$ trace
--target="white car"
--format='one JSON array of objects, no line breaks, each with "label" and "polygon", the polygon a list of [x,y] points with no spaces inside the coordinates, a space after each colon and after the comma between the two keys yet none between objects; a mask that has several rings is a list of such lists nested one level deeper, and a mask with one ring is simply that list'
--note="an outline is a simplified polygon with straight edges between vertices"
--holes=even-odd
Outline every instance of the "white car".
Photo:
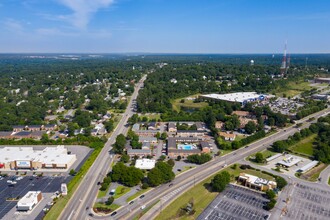
[{"label": "white car", "polygon": [[141,206],[140,210],[141,209],[142,210],[146,208],[146,206],[145,205]]}]

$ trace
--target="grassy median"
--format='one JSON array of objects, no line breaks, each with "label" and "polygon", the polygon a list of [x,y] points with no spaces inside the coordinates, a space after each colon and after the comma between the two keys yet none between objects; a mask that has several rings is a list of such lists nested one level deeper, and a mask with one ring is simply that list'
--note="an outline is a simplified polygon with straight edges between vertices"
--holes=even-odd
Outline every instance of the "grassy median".
[{"label": "grassy median", "polygon": [[99,154],[101,152],[102,148],[95,148],[91,155],[89,157],[86,161],[81,168],[73,178],[67,185],[68,189],[68,195],[59,198],[56,202],[51,208],[44,218],[46,220],[51,220],[58,219],[58,218],[68,202],[72,196],[82,180],[83,176],[87,173],[88,170],[92,165]]},{"label": "grassy median", "polygon": [[[215,198],[219,193],[215,192],[212,192],[209,185],[212,179],[216,174],[215,174],[198,184],[184,193],[163,210],[154,220],[167,220],[171,219],[190,220],[196,219]],[[244,169],[246,170],[241,169],[239,164],[233,165],[219,172],[228,171],[231,176],[231,181],[234,182],[236,178],[240,173],[244,172],[248,174],[255,175],[268,180],[274,180],[273,177],[258,170],[250,169]],[[193,202],[195,211],[195,213],[191,215],[187,215],[179,216],[180,209],[185,207],[189,202]]]}]

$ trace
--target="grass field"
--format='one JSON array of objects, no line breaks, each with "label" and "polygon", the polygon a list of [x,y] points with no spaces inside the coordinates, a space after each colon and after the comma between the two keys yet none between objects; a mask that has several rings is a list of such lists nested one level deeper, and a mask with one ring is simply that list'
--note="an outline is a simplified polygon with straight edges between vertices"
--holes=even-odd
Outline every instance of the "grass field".
[{"label": "grass field", "polygon": [[131,190],[131,188],[120,185],[116,188],[115,195],[113,197],[116,199],[122,196],[127,193]]},{"label": "grass field", "polygon": [[313,154],[313,144],[314,140],[317,135],[318,134],[314,134],[304,139],[290,147],[290,151],[291,149],[294,153],[295,152],[307,155],[308,156],[312,156]]},{"label": "grass field", "polygon": [[119,208],[121,206],[119,205],[118,205],[114,203],[113,203],[109,206],[103,203],[95,203],[94,206],[94,208],[100,208],[111,209],[111,211],[113,211]]},{"label": "grass field", "polygon": [[[272,156],[276,154],[276,152],[271,151],[270,147],[269,149],[266,149],[259,152],[262,153],[264,159],[268,159],[267,158]],[[253,154],[248,157],[249,161],[253,162],[254,163],[255,163],[253,159],[251,158],[254,158],[256,154]]]},{"label": "grass field", "polygon": [[[184,98],[180,98],[173,101],[172,100],[172,104],[173,110],[178,111],[182,110],[181,109],[181,107],[188,108],[200,108],[208,106],[208,103],[206,102],[202,102],[194,103],[194,101],[192,100],[187,100]],[[191,97],[196,97],[199,95],[197,94],[198,95],[188,96]],[[184,99],[184,103],[181,103],[181,100]]]},{"label": "grass field", "polygon": [[320,164],[314,168],[304,174],[301,175],[300,178],[313,182],[317,181],[321,172],[327,167],[327,164],[322,163]]},{"label": "grass field", "polygon": [[69,182],[68,187],[68,195],[64,197],[59,198],[49,211],[44,218],[45,220],[49,220],[58,219],[59,216],[70,199],[82,180],[82,178],[91,166],[95,160],[102,149],[98,148],[99,149],[95,149],[86,161],[73,179]]},{"label": "grass field", "polygon": [[147,114],[139,114],[139,116],[140,118],[147,117],[149,121],[151,120],[155,121],[154,120],[158,121],[160,118],[161,114],[157,113],[151,113],[153,114],[149,113]]},{"label": "grass field", "polygon": [[[203,211],[214,199],[219,193],[209,191],[209,184],[211,180],[215,175],[212,176],[203,181],[195,186],[184,193],[168,206],[154,219],[159,220],[167,220],[172,219],[189,220],[196,219]],[[236,177],[242,172],[254,175],[270,180],[274,180],[274,178],[266,174],[261,173],[261,171],[252,170],[248,169],[249,170],[243,170],[239,168],[239,165],[237,165],[236,169],[233,169],[232,166],[224,169],[230,173],[231,177],[231,181],[235,181],[235,177]],[[194,204],[194,209],[197,211],[193,215],[187,216],[177,217],[177,214],[181,207],[185,207],[192,199]]]},{"label": "grass field", "polygon": [[144,193],[152,189],[153,188],[146,188],[148,189],[143,189],[139,191],[133,195],[127,198],[126,201],[128,202],[138,197]]},{"label": "grass field", "polygon": [[111,184],[111,182],[105,191],[103,191],[99,190],[97,197],[97,198],[101,198],[106,196],[109,188]]},{"label": "grass field", "polygon": [[275,93],[275,95],[282,98],[285,93],[286,97],[292,97],[301,93],[312,89],[312,87],[309,82],[299,81],[297,82],[290,82],[286,84],[288,85],[282,86],[274,90],[273,93]]}]

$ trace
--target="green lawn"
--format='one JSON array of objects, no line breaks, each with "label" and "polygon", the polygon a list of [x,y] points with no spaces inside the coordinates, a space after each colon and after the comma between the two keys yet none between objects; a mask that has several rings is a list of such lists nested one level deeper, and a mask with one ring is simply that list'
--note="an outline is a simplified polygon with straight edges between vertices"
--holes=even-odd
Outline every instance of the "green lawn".
[{"label": "green lawn", "polygon": [[[264,159],[268,159],[267,158],[272,156],[276,154],[276,152],[271,151],[269,147],[268,149],[263,150],[259,153],[263,153],[262,154],[264,158]],[[249,161],[253,162],[254,163],[255,163],[253,159],[251,158],[254,158],[256,154],[253,154],[248,157]]]},{"label": "green lawn", "polygon": [[113,197],[116,199],[122,196],[127,193],[131,190],[131,188],[120,185],[120,186],[117,187],[115,193]]},{"label": "green lawn", "polygon": [[313,154],[313,144],[315,137],[316,139],[317,134],[314,134],[302,140],[290,147],[290,151],[291,149],[294,153],[295,152],[307,155],[308,156],[312,156]]},{"label": "green lawn", "polygon": [[140,118],[147,117],[149,121],[151,121],[149,120],[158,121],[160,118],[161,114],[157,113],[152,113],[154,114],[143,114],[139,115]]},{"label": "green lawn", "polygon": [[100,148],[94,150],[90,156],[86,161],[78,172],[68,184],[68,195],[64,196],[65,197],[60,197],[47,213],[44,218],[45,220],[49,220],[58,219],[59,216],[63,210],[70,199],[82,180],[82,178],[86,173],[93,163],[102,149]]},{"label": "green lawn", "polygon": [[197,166],[184,166],[182,170],[175,175],[177,175],[184,172],[188,170],[196,167]]},{"label": "green lawn", "polygon": [[148,212],[152,207],[156,205],[159,201],[158,201],[154,203],[145,209],[138,215],[133,218],[133,220],[137,220],[141,218],[144,214]]},{"label": "green lawn", "polygon": [[113,211],[119,208],[120,206],[120,205],[113,203],[109,206],[103,203],[95,203],[94,206],[94,208],[100,208],[111,209],[111,211]]},{"label": "green lawn", "polygon": [[105,191],[103,191],[99,190],[97,197],[97,198],[101,198],[106,196],[109,188],[111,185],[111,183],[110,183]]},{"label": "green lawn", "polygon": [[138,197],[144,193],[152,189],[153,188],[146,188],[148,189],[143,189],[139,191],[133,195],[127,198],[126,201],[128,202]]},{"label": "green lawn", "polygon": [[329,176],[328,185],[330,185],[330,178]]},{"label": "green lawn", "polygon": [[[200,108],[208,106],[208,103],[206,102],[202,102],[194,103],[194,101],[192,100],[187,100],[184,98],[180,98],[173,101],[172,100],[172,104],[173,110],[180,111],[181,109],[181,107],[188,108]],[[191,97],[196,97],[199,95],[195,95],[193,96],[188,96]],[[184,99],[184,103],[181,103],[181,100]]]},{"label": "green lawn", "polygon": [[[195,186],[184,193],[168,206],[154,219],[158,220],[162,220],[177,219],[184,220],[182,219],[189,220],[196,219],[203,211],[214,199],[219,193],[208,191],[208,185],[211,181],[211,179],[216,175],[212,175],[212,176],[203,181]],[[236,169],[233,169],[232,166],[226,168],[225,170],[229,172],[231,176],[231,180],[235,182],[235,179],[239,174],[243,172],[254,175],[270,180],[274,180],[274,178],[268,175],[255,170],[243,170],[239,168],[239,165],[237,165]],[[193,215],[187,216],[177,217],[177,214],[181,207],[185,207],[192,199],[194,204],[194,209],[197,211]]]},{"label": "green lawn", "polygon": [[290,82],[283,86],[279,87],[272,92],[273,94],[274,92],[276,96],[283,97],[284,93],[286,96],[287,97],[292,97],[301,93],[312,89],[312,87],[309,82],[299,81],[297,82]]}]

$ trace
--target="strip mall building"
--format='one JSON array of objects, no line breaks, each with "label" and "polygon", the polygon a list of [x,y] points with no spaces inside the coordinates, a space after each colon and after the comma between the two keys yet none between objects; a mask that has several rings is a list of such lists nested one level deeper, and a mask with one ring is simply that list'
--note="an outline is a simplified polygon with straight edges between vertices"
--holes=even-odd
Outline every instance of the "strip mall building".
[{"label": "strip mall building", "polygon": [[76,155],[68,154],[67,148],[63,146],[59,146],[55,147],[47,147],[42,150],[36,150],[31,147],[8,147],[0,148],[0,169],[14,170],[23,169],[35,170],[42,169],[68,169],[76,160]]}]

